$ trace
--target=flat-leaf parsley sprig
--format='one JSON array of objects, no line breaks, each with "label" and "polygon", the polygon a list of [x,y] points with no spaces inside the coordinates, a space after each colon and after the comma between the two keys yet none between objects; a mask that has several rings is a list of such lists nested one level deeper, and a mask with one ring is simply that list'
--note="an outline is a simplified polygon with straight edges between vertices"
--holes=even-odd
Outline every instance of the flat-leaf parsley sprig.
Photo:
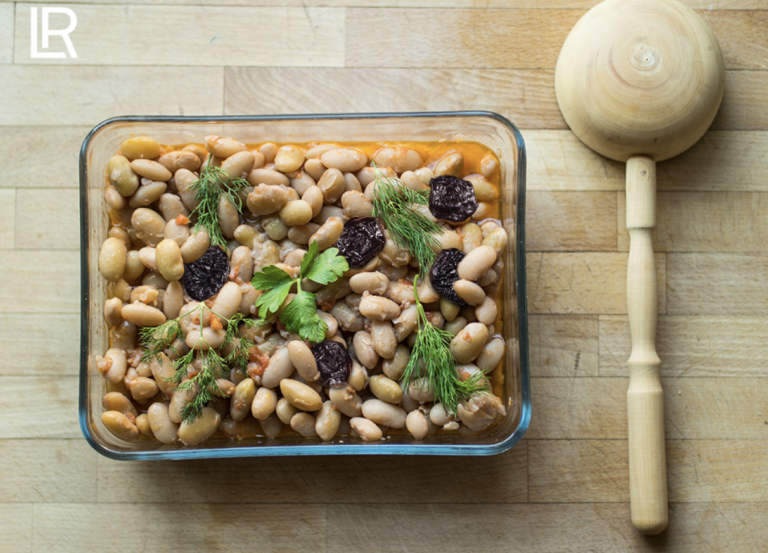
[{"label": "flat-leaf parsley sprig", "polygon": [[255,289],[265,291],[256,301],[256,305],[259,309],[259,317],[265,319],[271,314],[277,313],[287,297],[294,284],[298,287],[295,296],[279,315],[279,319],[289,331],[297,334],[304,340],[317,343],[323,340],[328,329],[327,325],[317,314],[316,295],[301,288],[302,279],[308,279],[318,284],[325,285],[336,281],[349,267],[345,258],[340,256],[338,248],[328,248],[321,255],[316,241],[310,244],[301,264],[299,277],[294,278],[282,269],[273,265],[268,266],[254,275],[251,282]]},{"label": "flat-leaf parsley sprig", "polygon": [[[146,348],[142,355],[141,361],[149,363],[155,360],[159,361],[161,352],[167,348],[178,354],[172,343],[181,335],[180,319],[197,313],[202,320],[205,309],[211,313],[210,317],[216,317],[227,322],[225,337],[220,349],[224,351],[231,348],[230,353],[223,358],[213,347],[200,352],[202,364],[200,371],[186,381],[189,366],[193,363],[195,354],[198,350],[192,348],[189,352],[173,361],[174,373],[165,380],[174,385],[176,391],[196,391],[195,397],[182,408],[182,419],[189,422],[199,415],[203,407],[217,395],[224,396],[215,381],[220,378],[228,378],[231,368],[238,368],[245,372],[251,351],[256,346],[252,341],[242,337],[235,341],[240,324],[250,327],[263,325],[264,321],[251,319],[238,313],[227,319],[217,314],[201,302],[198,306],[180,317],[167,321],[159,326],[142,328],[139,333],[141,342]],[[202,332],[197,344],[208,343],[202,337]]]},{"label": "flat-leaf parsley sprig", "polygon": [[434,394],[435,402],[441,403],[447,412],[456,414],[459,402],[467,400],[476,394],[488,392],[489,388],[482,373],[474,374],[463,380],[459,376],[456,370],[454,358],[450,351],[451,333],[431,325],[419,298],[417,290],[418,274],[414,279],[414,292],[418,315],[418,328],[414,345],[407,365],[401,378],[402,382],[409,386],[420,375],[426,378],[426,385]]},{"label": "flat-leaf parsley sprig", "polygon": [[226,247],[228,243],[223,236],[219,225],[218,208],[221,196],[225,195],[239,213],[242,213],[243,203],[239,193],[250,184],[243,178],[231,178],[222,168],[211,165],[211,161],[214,156],[210,154],[206,167],[201,170],[198,180],[190,184],[190,189],[196,191],[196,199],[199,203],[189,216],[197,215],[197,222],[194,228],[194,232],[203,228],[208,232],[211,244]]},{"label": "flat-leaf parsley sprig", "polygon": [[436,257],[433,247],[438,247],[439,243],[434,236],[444,233],[443,228],[426,217],[412,206],[429,204],[429,191],[416,191],[405,186],[401,180],[393,177],[386,177],[384,173],[378,169],[374,162],[375,190],[373,205],[373,216],[381,219],[395,243],[401,248],[407,249],[418,260],[421,274],[426,276]]}]

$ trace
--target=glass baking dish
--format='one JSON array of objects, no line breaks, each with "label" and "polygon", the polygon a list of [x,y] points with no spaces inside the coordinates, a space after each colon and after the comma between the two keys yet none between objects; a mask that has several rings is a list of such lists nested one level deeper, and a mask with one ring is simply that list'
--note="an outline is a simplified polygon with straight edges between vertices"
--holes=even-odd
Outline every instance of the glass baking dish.
[{"label": "glass baking dish", "polygon": [[[81,280],[82,306],[79,412],[80,425],[86,439],[95,450],[109,458],[133,460],[182,459],[299,455],[489,455],[506,451],[522,438],[530,422],[530,403],[524,236],[525,150],[523,139],[517,128],[503,116],[491,112],[465,111],[455,112],[268,116],[198,117],[119,117],[102,122],[89,133],[82,146],[80,156]],[[154,440],[141,439],[128,443],[112,435],[101,422],[102,398],[105,392],[105,382],[94,366],[94,358],[108,349],[108,328],[103,316],[103,308],[107,295],[106,283],[98,271],[98,252],[108,232],[108,219],[103,199],[106,182],[106,164],[127,137],[146,134],[165,144],[203,143],[206,135],[230,136],[246,143],[332,141],[469,141],[481,143],[497,154],[501,165],[503,223],[510,236],[504,280],[504,335],[507,345],[505,364],[505,394],[506,416],[486,431],[475,434],[436,434],[417,442],[408,434],[388,434],[383,441],[367,443],[344,436],[325,443],[297,436],[235,440],[214,437],[197,446],[166,445]]]}]

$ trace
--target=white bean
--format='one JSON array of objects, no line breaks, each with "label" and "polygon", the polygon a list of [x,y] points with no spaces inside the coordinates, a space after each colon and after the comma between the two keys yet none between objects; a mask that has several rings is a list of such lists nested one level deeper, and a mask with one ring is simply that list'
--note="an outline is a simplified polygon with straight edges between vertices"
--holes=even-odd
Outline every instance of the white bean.
[{"label": "white bean", "polygon": [[397,318],[401,312],[400,307],[393,301],[386,298],[375,296],[366,296],[362,298],[359,307],[360,313],[367,318],[378,321],[391,320]]},{"label": "white bean", "polygon": [[475,308],[475,313],[478,321],[488,326],[492,324],[496,321],[498,310],[496,302],[491,298],[486,296],[483,302]]},{"label": "white bean", "polygon": [[251,412],[254,418],[260,421],[265,420],[275,411],[278,399],[275,391],[265,387],[260,387],[256,392],[251,405]]},{"label": "white bean", "polygon": [[393,380],[383,375],[376,375],[370,378],[369,386],[373,394],[379,399],[388,403],[397,404],[402,400],[403,394],[401,387]]},{"label": "white bean", "polygon": [[349,284],[352,291],[358,294],[362,294],[365,292],[376,295],[384,295],[387,291],[389,287],[389,279],[381,273],[375,272],[363,272],[355,275],[350,278]]},{"label": "white bean", "polygon": [[401,407],[386,402],[379,399],[369,399],[364,402],[362,406],[362,412],[364,417],[380,425],[398,429],[405,427],[406,413]]},{"label": "white bean", "polygon": [[485,344],[475,362],[478,368],[485,373],[492,371],[497,366],[504,356],[505,350],[505,344],[503,338],[493,338]]},{"label": "white bean", "polygon": [[302,436],[308,438],[317,436],[317,433],[315,429],[316,423],[315,417],[305,412],[297,412],[291,419],[290,424],[291,428]]},{"label": "white bean", "polygon": [[100,416],[103,423],[110,432],[119,438],[128,441],[132,441],[138,438],[139,432],[135,424],[124,414],[116,411],[106,411]]},{"label": "white bean", "polygon": [[291,418],[300,411],[291,404],[288,400],[284,398],[280,398],[278,402],[276,407],[275,412],[280,421],[286,424],[290,424]]},{"label": "white bean", "polygon": [[117,238],[107,238],[102,245],[99,253],[98,262],[99,271],[106,280],[114,282],[121,278],[125,270],[127,261],[127,249],[124,243]]},{"label": "white bean", "polygon": [[203,407],[200,415],[191,421],[183,421],[178,431],[178,436],[181,442],[187,445],[197,445],[203,442],[212,436],[218,428],[221,422],[221,417],[217,411],[210,407]]},{"label": "white bean", "polygon": [[291,362],[287,347],[282,347],[277,349],[270,359],[268,364],[262,376],[262,385],[269,388],[274,388],[278,386],[282,380],[288,378],[294,370],[294,368]]},{"label": "white bean", "polygon": [[331,402],[338,408],[340,412],[349,417],[359,417],[362,413],[362,400],[356,392],[350,385],[342,388],[331,388],[327,390],[327,394]]},{"label": "white bean", "polygon": [[360,436],[363,441],[377,441],[381,439],[383,434],[381,430],[374,422],[362,417],[353,417],[350,421],[350,425]]},{"label": "white bean", "polygon": [[467,280],[461,279],[454,282],[453,287],[459,297],[471,305],[476,306],[480,305],[484,300],[486,296],[484,290],[479,285]]},{"label": "white bean", "polygon": [[492,267],[496,260],[497,256],[496,252],[492,247],[481,245],[467,254],[458,265],[458,276],[462,279],[473,281],[478,279]]},{"label": "white bean", "polygon": [[452,339],[450,347],[452,353],[458,364],[469,363],[475,360],[483,349],[488,337],[488,330],[485,324],[479,323],[470,323],[465,327]]},{"label": "white bean", "polygon": [[397,343],[391,321],[381,321],[373,320],[371,324],[371,329],[370,333],[373,347],[381,358],[386,359],[390,359],[394,357]]},{"label": "white bean", "polygon": [[360,363],[369,369],[373,369],[377,364],[379,360],[379,356],[372,344],[372,337],[367,331],[359,331],[355,333],[353,340],[353,348],[356,356]]},{"label": "white bean", "polygon": [[155,402],[149,408],[147,412],[150,427],[154,436],[160,441],[166,444],[170,444],[175,443],[178,439],[178,424],[174,423],[170,418],[167,405],[160,402]]},{"label": "white bean", "polygon": [[300,376],[308,382],[315,382],[320,376],[316,361],[309,347],[303,342],[298,340],[294,340],[288,343],[287,348],[291,362]]},{"label": "white bean", "polygon": [[229,319],[235,314],[239,312],[242,299],[242,293],[238,284],[230,281],[225,284],[218,293],[211,308],[213,312],[224,318]]},{"label": "white bean", "polygon": [[319,157],[326,167],[337,169],[343,172],[352,172],[357,171],[362,168],[367,164],[368,160],[367,156],[358,150],[347,148],[340,148],[342,149],[331,150],[324,153]]},{"label": "white bean", "polygon": [[410,411],[406,418],[406,428],[416,440],[421,440],[427,435],[429,428],[427,420],[424,414],[418,410]]},{"label": "white bean", "polygon": [[322,405],[322,400],[319,394],[308,385],[291,379],[285,379],[280,382],[280,389],[284,397],[295,407],[303,411],[316,411],[320,409]]},{"label": "white bean", "polygon": [[341,421],[341,413],[333,404],[330,400],[324,402],[322,407],[317,416],[315,427],[315,432],[323,441],[330,441],[338,432]]}]

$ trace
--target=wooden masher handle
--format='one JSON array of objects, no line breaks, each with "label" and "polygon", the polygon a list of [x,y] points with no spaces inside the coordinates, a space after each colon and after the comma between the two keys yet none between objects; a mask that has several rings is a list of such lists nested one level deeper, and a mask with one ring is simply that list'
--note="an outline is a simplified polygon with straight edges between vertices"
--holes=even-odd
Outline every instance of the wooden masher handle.
[{"label": "wooden masher handle", "polygon": [[632,348],[628,363],[630,380],[627,396],[631,517],[636,530],[646,534],[658,534],[666,528],[668,521],[668,506],[664,419],[664,401],[660,375],[661,362],[655,348],[657,317],[657,279],[652,240],[653,231],[656,225],[656,185],[655,162],[647,156],[633,156],[627,161],[626,176],[627,226],[630,237],[630,247],[627,278],[627,299]]}]

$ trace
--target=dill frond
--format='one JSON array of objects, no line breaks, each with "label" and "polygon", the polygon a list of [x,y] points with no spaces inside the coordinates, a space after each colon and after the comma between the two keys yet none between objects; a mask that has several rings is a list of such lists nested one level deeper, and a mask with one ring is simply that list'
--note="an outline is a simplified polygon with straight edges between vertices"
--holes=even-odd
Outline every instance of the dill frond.
[{"label": "dill frond", "polygon": [[429,191],[414,191],[403,184],[399,179],[392,177],[386,177],[373,163],[376,184],[373,205],[373,216],[380,218],[389,232],[390,236],[399,247],[407,249],[418,261],[421,274],[426,277],[436,257],[433,247],[440,246],[435,236],[443,233],[444,229],[436,223],[430,220],[412,206],[419,205],[429,205]]},{"label": "dill frond", "polygon": [[198,180],[190,185],[190,189],[195,190],[199,205],[190,213],[190,218],[196,215],[197,221],[194,228],[195,232],[203,228],[208,232],[211,244],[226,247],[228,243],[222,234],[219,224],[218,211],[219,202],[222,195],[226,196],[238,212],[242,213],[243,203],[239,193],[250,184],[242,178],[231,178],[223,169],[209,165],[213,155],[210,155],[207,166],[201,170]]},{"label": "dill frond", "polygon": [[418,275],[414,279],[414,292],[418,314],[418,326],[416,339],[407,365],[400,380],[408,386],[421,375],[426,379],[427,387],[433,391],[435,402],[441,403],[447,412],[456,414],[459,403],[479,393],[487,392],[488,388],[482,374],[475,374],[464,380],[460,379],[455,367],[455,360],[450,351],[452,335],[448,332],[433,326],[428,320],[422,304],[419,300],[417,289]]}]

